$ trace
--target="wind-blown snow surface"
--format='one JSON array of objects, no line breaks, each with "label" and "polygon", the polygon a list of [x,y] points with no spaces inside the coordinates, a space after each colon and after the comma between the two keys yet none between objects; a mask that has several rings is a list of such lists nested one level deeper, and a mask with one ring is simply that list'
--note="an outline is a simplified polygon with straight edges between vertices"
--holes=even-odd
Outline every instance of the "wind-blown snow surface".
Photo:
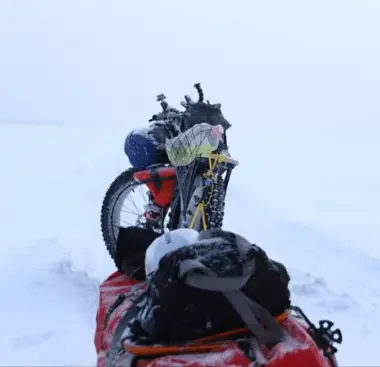
[{"label": "wind-blown snow surface", "polygon": [[2,176],[0,187],[1,209],[0,284],[2,323],[0,342],[0,365],[86,366],[95,364],[93,340],[98,285],[114,268],[104,249],[99,230],[99,212],[104,193],[112,180],[128,166],[122,147],[125,134],[130,128],[142,126],[157,109],[154,96],[163,91],[177,107],[183,94],[192,93],[191,84],[202,81],[207,99],[222,103],[226,117],[233,123],[229,140],[232,154],[242,163],[234,173],[227,199],[226,228],[240,232],[265,248],[272,257],[285,263],[291,271],[293,299],[314,320],[330,318],[343,330],[344,342],[338,356],[342,366],[379,365],[378,351],[380,258],[378,220],[380,216],[380,176],[377,170],[380,138],[379,117],[379,3],[375,1],[320,1],[312,5],[305,1],[235,2],[217,0],[184,2],[176,1],[54,1],[3,1],[0,5],[0,169]]}]

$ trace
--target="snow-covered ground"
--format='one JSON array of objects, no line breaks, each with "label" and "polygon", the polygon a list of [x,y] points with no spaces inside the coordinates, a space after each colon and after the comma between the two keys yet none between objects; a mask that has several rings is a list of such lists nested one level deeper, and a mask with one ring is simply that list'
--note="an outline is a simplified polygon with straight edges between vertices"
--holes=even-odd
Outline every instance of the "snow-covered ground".
[{"label": "snow-covered ground", "polygon": [[0,284],[2,323],[0,342],[0,365],[86,366],[95,364],[93,338],[98,283],[114,269],[100,237],[99,222],[100,205],[108,185],[129,164],[123,153],[123,138],[131,127],[142,126],[157,109],[154,95],[164,92],[176,107],[184,94],[193,93],[192,84],[201,80],[207,98],[222,103],[225,115],[233,124],[229,140],[232,153],[241,163],[233,176],[227,201],[226,228],[240,232],[265,248],[271,256],[285,263],[291,269],[293,300],[314,320],[330,318],[342,329],[345,339],[338,356],[341,366],[380,365],[377,353],[380,299],[380,260],[378,220],[380,216],[380,175],[377,171],[380,135],[379,118],[380,44],[379,3],[375,1],[320,1],[314,4],[302,1],[236,2],[217,0],[184,2],[178,1],[59,1],[18,1],[0,2],[0,195],[1,209]]}]

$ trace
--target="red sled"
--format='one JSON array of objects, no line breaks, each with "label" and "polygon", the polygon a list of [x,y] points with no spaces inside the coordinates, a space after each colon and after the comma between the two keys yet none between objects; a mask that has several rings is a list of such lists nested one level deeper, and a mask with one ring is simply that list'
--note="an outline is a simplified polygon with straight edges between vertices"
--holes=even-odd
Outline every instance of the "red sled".
[{"label": "red sled", "polygon": [[[139,295],[139,290],[142,291],[141,284],[133,279],[126,279],[124,275],[115,272],[100,286],[100,300],[96,323],[95,343],[98,356],[97,367],[259,367],[338,367],[335,355],[336,349],[332,346],[331,341],[340,343],[342,338],[339,330],[331,331],[331,325],[324,325],[325,321],[321,322],[320,328],[315,328],[299,308],[295,307],[276,318],[286,332],[288,336],[285,340],[272,346],[254,344],[247,328],[237,329],[191,341],[185,344],[165,346],[161,345],[147,346],[138,346],[126,343],[123,344],[124,353],[115,365],[109,365],[108,354],[115,330],[120,320],[132,305],[133,299]],[[118,305],[117,299],[122,295],[128,300]]]}]

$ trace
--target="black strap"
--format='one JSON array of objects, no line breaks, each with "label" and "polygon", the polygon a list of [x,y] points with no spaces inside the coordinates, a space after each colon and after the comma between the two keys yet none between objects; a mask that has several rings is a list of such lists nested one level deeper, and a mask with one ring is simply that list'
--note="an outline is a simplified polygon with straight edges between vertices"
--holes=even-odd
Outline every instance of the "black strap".
[{"label": "black strap", "polygon": [[138,303],[146,296],[143,292],[134,302],[134,305],[124,314],[120,320],[118,325],[115,330],[112,340],[107,358],[107,367],[115,367],[116,358],[120,355],[124,353],[123,344],[123,333],[128,327],[131,321],[137,316],[139,311],[140,311],[140,307],[138,307]]},{"label": "black strap", "polygon": [[250,278],[254,265],[248,263],[244,266],[243,277],[227,278],[219,277],[209,269],[199,262],[195,260],[186,260],[180,264],[180,275],[184,278],[187,285],[201,289],[222,292],[227,299],[234,307],[251,332],[255,335],[259,342],[266,343],[278,343],[286,336],[282,328],[271,314],[267,310],[257,303],[250,299],[240,290]]},{"label": "black strap", "polygon": [[122,336],[124,332],[127,328],[129,323],[138,313],[138,307],[133,307],[132,309],[128,310],[126,314],[122,317],[114,333],[111,344],[110,349],[108,354],[107,367],[115,367],[116,358],[124,353],[122,341]]}]

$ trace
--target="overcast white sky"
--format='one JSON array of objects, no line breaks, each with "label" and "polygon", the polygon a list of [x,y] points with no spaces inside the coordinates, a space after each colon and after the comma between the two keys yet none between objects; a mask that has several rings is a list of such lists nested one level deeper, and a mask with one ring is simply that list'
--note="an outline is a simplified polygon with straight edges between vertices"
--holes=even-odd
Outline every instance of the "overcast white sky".
[{"label": "overcast white sky", "polygon": [[176,105],[184,93],[190,93],[193,82],[202,81],[208,97],[222,102],[230,119],[236,121],[243,119],[271,127],[303,128],[330,127],[364,129],[377,126],[380,113],[378,103],[380,95],[380,2],[375,0],[266,1],[246,0],[229,1],[225,0],[190,1],[180,0],[64,0],[59,1],[39,0],[1,0],[0,5],[0,118],[14,120],[49,120],[70,123],[124,124],[132,119],[142,120],[155,111],[155,94],[165,92]]}]

